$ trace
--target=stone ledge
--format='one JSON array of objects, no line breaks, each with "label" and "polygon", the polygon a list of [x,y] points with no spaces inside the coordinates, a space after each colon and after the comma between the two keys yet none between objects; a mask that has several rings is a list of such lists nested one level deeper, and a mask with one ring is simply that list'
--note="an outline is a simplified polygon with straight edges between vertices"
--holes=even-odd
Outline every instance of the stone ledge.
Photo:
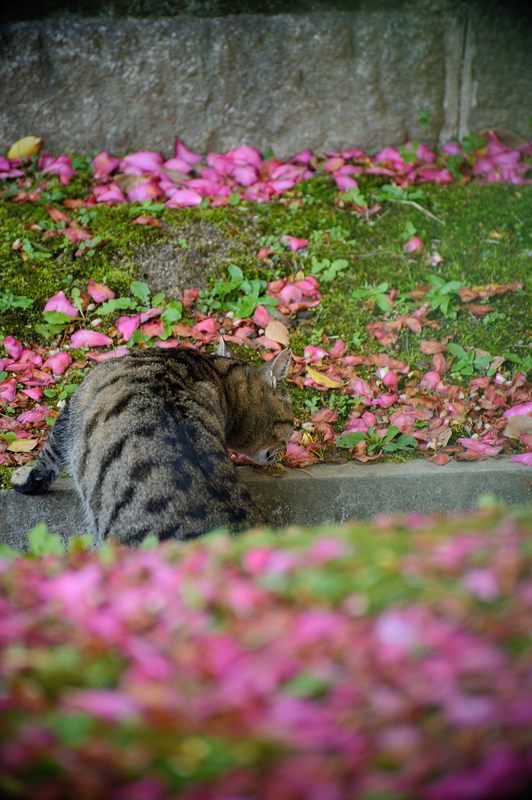
[{"label": "stone ledge", "polygon": [[[510,505],[524,505],[531,502],[532,473],[524,466],[501,459],[470,463],[454,461],[440,468],[422,459],[402,464],[372,464],[317,465],[304,470],[289,470],[281,477],[268,477],[248,467],[239,468],[240,474],[258,505],[262,507],[273,524],[281,526],[294,524],[315,525],[327,522],[340,522],[350,518],[368,518],[380,513],[403,512],[458,512],[474,508],[482,495],[490,494]],[[39,522],[45,522],[49,529],[66,536],[84,531],[83,515],[71,481],[61,478],[47,495],[30,497],[6,490],[0,492],[0,541],[21,550],[25,548],[27,531]]]}]

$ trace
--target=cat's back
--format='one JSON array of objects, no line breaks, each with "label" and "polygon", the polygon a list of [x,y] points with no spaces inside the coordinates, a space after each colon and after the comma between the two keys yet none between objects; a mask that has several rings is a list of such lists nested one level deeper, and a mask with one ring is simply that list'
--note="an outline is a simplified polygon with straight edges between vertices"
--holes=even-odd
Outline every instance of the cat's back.
[{"label": "cat's back", "polygon": [[73,441],[71,470],[90,518],[89,522],[100,540],[111,534],[129,543],[139,542],[148,533],[156,533],[160,539],[195,536],[221,524],[236,527],[246,521],[246,497],[237,479],[236,472],[226,453],[224,439],[224,395],[221,381],[212,357],[184,348],[170,351],[151,349],[101,363],[94,368],[74,396],[72,414]]}]

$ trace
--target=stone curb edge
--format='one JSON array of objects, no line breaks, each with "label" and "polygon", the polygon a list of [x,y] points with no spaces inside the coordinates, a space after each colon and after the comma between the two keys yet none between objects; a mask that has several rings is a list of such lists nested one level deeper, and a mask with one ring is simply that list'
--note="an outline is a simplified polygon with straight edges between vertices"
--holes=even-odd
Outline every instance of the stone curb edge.
[{"label": "stone curb edge", "polygon": [[[439,467],[425,460],[418,459],[400,464],[367,464],[317,465],[301,470],[290,469],[280,477],[267,476],[249,467],[239,467],[239,472],[255,500],[275,526],[299,525],[317,525],[329,522],[341,522],[351,518],[370,518],[380,513],[407,512],[458,512],[474,508],[482,495],[490,494],[510,505],[525,505],[532,502],[532,472],[526,467],[501,458],[478,462],[455,462]],[[65,537],[85,531],[83,516],[72,482],[68,479],[60,479],[48,494],[33,497],[25,496],[9,490],[0,490],[0,542],[22,550],[26,545],[26,532],[39,522],[45,522],[49,529]]]}]

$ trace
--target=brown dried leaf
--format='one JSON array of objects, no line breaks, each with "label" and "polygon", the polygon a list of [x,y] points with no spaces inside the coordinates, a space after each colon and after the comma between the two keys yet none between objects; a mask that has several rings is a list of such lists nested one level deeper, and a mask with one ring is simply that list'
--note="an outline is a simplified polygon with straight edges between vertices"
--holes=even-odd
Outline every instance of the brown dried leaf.
[{"label": "brown dried leaf", "polygon": [[510,417],[509,417],[505,428],[503,432],[503,435],[510,438],[517,439],[523,434],[532,434],[532,417],[521,415],[515,415]]},{"label": "brown dried leaf", "polygon": [[265,330],[265,335],[274,341],[287,346],[289,343],[289,332],[286,326],[282,322],[275,320],[271,320],[268,324]]}]

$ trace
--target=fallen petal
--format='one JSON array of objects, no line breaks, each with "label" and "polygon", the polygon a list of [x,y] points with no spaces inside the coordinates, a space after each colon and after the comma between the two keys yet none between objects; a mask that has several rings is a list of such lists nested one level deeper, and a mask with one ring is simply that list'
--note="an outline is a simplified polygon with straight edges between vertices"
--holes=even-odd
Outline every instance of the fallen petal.
[{"label": "fallen petal", "polygon": [[113,344],[113,340],[109,337],[96,331],[91,330],[81,329],[72,334],[70,341],[71,348],[76,349],[86,347],[108,346]]},{"label": "fallen petal", "polygon": [[64,352],[60,352],[46,360],[43,365],[43,369],[50,368],[55,375],[62,375],[70,366],[73,360],[70,354]]},{"label": "fallen petal", "polygon": [[71,317],[76,317],[80,314],[75,307],[66,297],[63,291],[60,291],[48,300],[44,308],[45,311],[57,311]]},{"label": "fallen petal", "polygon": [[513,462],[520,463],[526,466],[532,467],[532,452],[528,452],[521,454],[515,455],[510,458],[510,461]]},{"label": "fallen petal", "polygon": [[97,303],[102,303],[107,300],[115,298],[115,293],[108,287],[104,284],[95,282],[94,280],[90,279],[87,285],[87,291],[91,298]]}]

